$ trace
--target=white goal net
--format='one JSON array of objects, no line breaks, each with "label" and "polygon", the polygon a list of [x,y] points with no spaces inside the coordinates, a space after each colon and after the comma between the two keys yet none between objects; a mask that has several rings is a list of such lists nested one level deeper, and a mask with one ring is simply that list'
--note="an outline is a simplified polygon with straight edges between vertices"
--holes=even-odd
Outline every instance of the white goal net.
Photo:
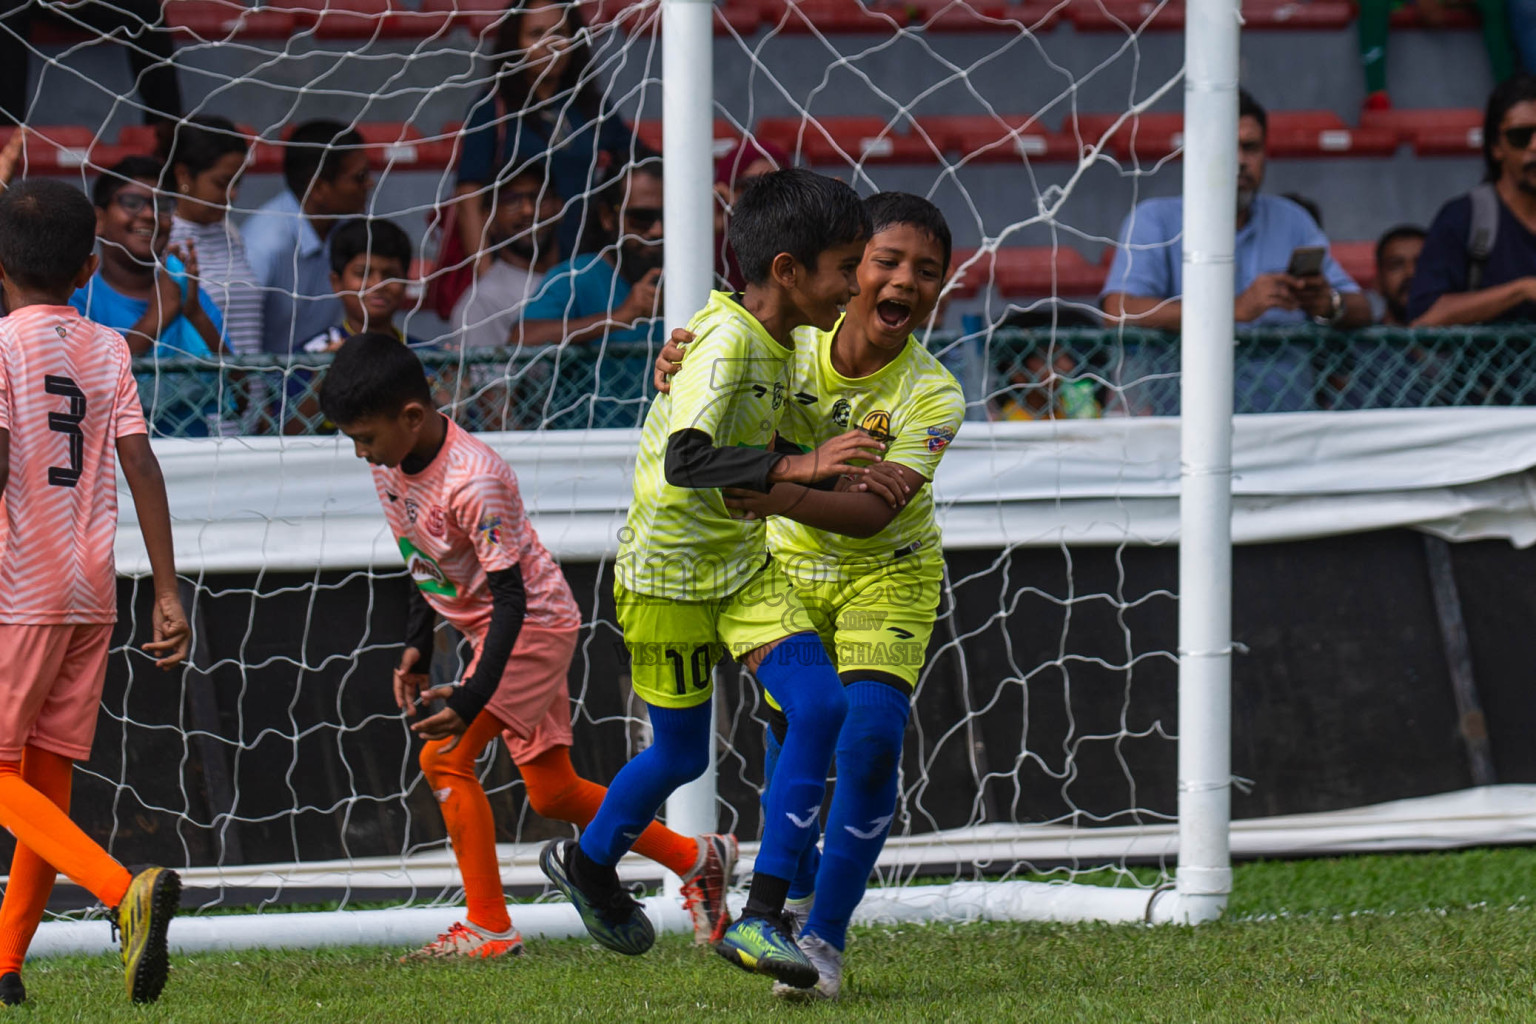
[{"label": "white goal net", "polygon": [[[907,736],[897,812],[875,886],[1018,880],[1101,883],[1141,894],[1106,915],[1137,919],[1173,873],[1177,814],[1177,552],[1169,529],[1146,529],[1126,503],[1148,496],[1148,459],[1177,475],[1177,426],[1125,415],[1177,385],[1177,354],[1154,336],[1099,328],[1096,300],[1124,220],[1140,199],[1180,194],[1177,150],[1136,137],[1137,117],[1181,110],[1183,35],[1165,30],[1163,4],[954,1],[730,0],[713,7],[715,155],[786,160],[842,178],[864,195],[894,189],[928,197],[945,213],[955,238],[954,281],[924,341],[963,383],[969,416],[936,481],[948,563],[943,602]],[[226,222],[237,229],[282,192],[293,127],[324,118],[360,133],[372,175],[363,213],[398,224],[412,244],[409,285],[395,322],[421,349],[446,410],[487,437],[514,467],[543,542],[561,561],[585,616],[571,684],[577,771],[603,783],[648,739],[613,619],[612,561],[629,494],[628,477],[663,323],[608,324],[564,344],[517,343],[505,284],[470,283],[458,314],[438,315],[439,285],[476,264],[441,216],[456,193],[479,212],[482,244],[645,259],[649,208],[610,183],[662,147],[661,3],[584,2],[571,46],[586,64],[573,88],[523,48],[495,54],[502,15],[481,0],[285,0],[253,7],[231,0],[169,0],[156,23],[103,28],[70,4],[42,4],[27,25],[0,19],[0,41],[29,62],[27,171],[91,184],[126,155],[154,153],[159,35],[169,34],[180,98],[169,141],[195,117],[224,117],[252,142]],[[179,865],[199,906],[450,907],[460,895],[441,820],[388,687],[403,636],[406,581],[362,463],[323,424],[312,390],[326,357],[301,351],[312,331],[289,329],[295,357],[247,339],[224,353],[158,350],[137,364],[171,492],[179,564],[197,627],[192,669],[164,678],[131,649],[145,634],[150,588],[128,501],[119,534],[122,618],[93,756],[76,782],[75,816],[120,859]],[[731,668],[718,694],[718,823],[750,846],[759,832],[765,709],[755,685]],[[537,843],[570,828],[534,816],[504,749],[483,758],[510,895],[538,896]],[[298,251],[280,269],[287,303],[263,308],[307,311]],[[969,889],[921,913],[964,917],[992,911]],[[506,205],[551,222],[518,234],[497,219]],[[89,917],[84,894],[61,887],[54,910]],[[555,318],[577,331],[582,298],[573,291]],[[496,67],[526,105],[513,109],[493,84]],[[659,882],[659,867],[625,861],[628,877]],[[631,286],[621,270],[606,298],[616,310]],[[205,280],[216,303],[239,289]],[[166,203],[178,199],[174,173],[162,180]]]}]

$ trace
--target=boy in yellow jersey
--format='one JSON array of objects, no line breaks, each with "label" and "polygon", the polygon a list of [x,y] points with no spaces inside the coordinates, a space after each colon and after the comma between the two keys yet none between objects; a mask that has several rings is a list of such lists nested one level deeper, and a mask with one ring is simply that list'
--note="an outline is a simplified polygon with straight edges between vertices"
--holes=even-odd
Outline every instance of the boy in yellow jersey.
[{"label": "boy in yellow jersey", "polygon": [[[791,909],[807,914],[799,945],[819,971],[814,988],[775,984],[776,994],[838,996],[846,931],[888,832],[895,809],[902,737],[937,611],[944,568],[929,483],[965,414],[960,384],[908,332],[926,322],[936,304],[950,258],[950,232],[940,212],[925,199],[902,193],[881,193],[866,201],[874,230],[859,269],[859,293],[832,332],[801,331],[790,387],[797,400],[780,423],[780,440],[805,448],[856,424],[887,445],[880,468],[844,493],[821,494],[783,483],[764,495],[728,496],[727,505],[769,519],[769,549],[791,578],[825,644],[833,651],[850,707],[836,748],[838,783],[832,801],[823,851],[809,843],[789,891]],[[658,389],[682,361],[678,331],[657,361]],[[784,717],[773,708],[765,777],[775,774]]]},{"label": "boy in yellow jersey", "polygon": [[794,329],[807,325],[829,330],[857,288],[855,273],[869,235],[868,215],[849,186],[806,170],[784,170],[761,176],[743,193],[733,213],[729,236],[748,284],[743,295],[716,293],[689,326],[698,339],[690,362],[647,413],[635,473],[634,494],[616,564],[616,613],[631,655],[634,691],[648,704],[654,742],[620,771],[580,841],[557,840],[543,850],[540,866],[578,909],[594,939],[622,953],[641,954],[655,941],[650,923],[617,879],[614,866],[673,791],[706,770],[710,750],[712,667],[727,649],[774,694],[785,711],[786,729],[776,774],[767,791],[764,829],[744,915],[722,933],[714,948],[730,962],[798,987],[814,986],[818,972],[795,943],[783,909],[791,879],[815,834],[832,754],[847,706],[833,667],[782,569],[768,558],[765,523],[729,510],[721,489],[766,493],[781,482],[812,483],[858,471],[854,463],[876,459],[883,446],[861,431],[840,432],[810,454],[781,455],[769,449],[787,404]]}]

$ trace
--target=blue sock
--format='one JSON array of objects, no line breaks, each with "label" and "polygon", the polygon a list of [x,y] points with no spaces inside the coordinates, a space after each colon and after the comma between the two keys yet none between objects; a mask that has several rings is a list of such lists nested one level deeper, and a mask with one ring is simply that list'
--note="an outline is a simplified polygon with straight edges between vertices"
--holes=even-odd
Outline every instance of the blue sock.
[{"label": "blue sock", "polygon": [[904,734],[910,707],[910,697],[897,689],[881,682],[861,681],[847,686],[849,712],[837,744],[837,777],[816,886],[816,898],[805,931],[817,935],[840,950],[844,948],[849,921],[866,890],[868,880],[888,834],[896,804],[898,771]]},{"label": "blue sock", "polygon": [[[815,881],[820,861],[820,850],[818,844],[820,836],[819,818],[813,836],[802,854],[794,875],[790,880],[788,899],[804,899],[814,893]],[[766,817],[768,784],[773,777],[782,746],[772,728],[765,731],[764,788],[760,801]]]},{"label": "blue sock", "polygon": [[594,861],[605,866],[614,866],[654,818],[666,800],[677,788],[701,775],[708,766],[710,733],[714,726],[711,701],[684,710],[648,705],[654,742],[624,766],[614,778],[595,816],[580,836],[581,850]]},{"label": "blue sock", "polygon": [[754,872],[787,881],[795,877],[804,850],[814,841],[834,748],[848,706],[842,684],[816,633],[806,632],[790,636],[773,649],[757,667],[756,677],[781,705],[789,725],[766,793],[764,827]]}]

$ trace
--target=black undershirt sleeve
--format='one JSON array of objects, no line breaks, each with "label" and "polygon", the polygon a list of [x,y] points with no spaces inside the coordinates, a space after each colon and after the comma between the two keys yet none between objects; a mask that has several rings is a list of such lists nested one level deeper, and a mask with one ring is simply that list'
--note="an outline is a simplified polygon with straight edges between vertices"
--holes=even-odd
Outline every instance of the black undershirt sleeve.
[{"label": "black undershirt sleeve", "polygon": [[486,573],[492,600],[491,618],[473,676],[447,698],[446,705],[457,713],[466,725],[470,724],[485,706],[500,684],[507,664],[523,625],[527,609],[526,592],[520,567],[516,566],[509,569]]},{"label": "black undershirt sleeve", "polygon": [[670,434],[665,455],[664,471],[667,482],[674,486],[694,489],[717,488],[738,488],[766,494],[771,488],[767,478],[783,454],[743,447],[715,447],[712,438],[705,432],[693,429],[683,429]]},{"label": "black undershirt sleeve", "polygon": [[436,622],[435,612],[414,583],[410,583],[408,600],[405,640],[405,646],[415,648],[420,654],[414,670],[424,674],[429,671],[434,648],[434,637]]}]

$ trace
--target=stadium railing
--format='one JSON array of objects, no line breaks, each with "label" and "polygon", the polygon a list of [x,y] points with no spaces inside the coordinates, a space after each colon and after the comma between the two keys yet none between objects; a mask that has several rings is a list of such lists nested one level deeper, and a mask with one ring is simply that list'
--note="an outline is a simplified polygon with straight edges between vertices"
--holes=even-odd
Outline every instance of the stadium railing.
[{"label": "stadium railing", "polygon": [[[1421,330],[1378,327],[1345,333],[1309,328],[1254,330],[1236,340],[1236,413],[1536,404],[1536,331],[1527,326]],[[1036,418],[1047,408],[1064,417],[1103,415],[1175,415],[1178,411],[1179,343],[1177,336],[1142,329],[1002,329],[983,335],[933,334],[927,344],[963,382],[973,418]],[[639,426],[652,393],[649,384],[655,348],[639,343],[583,347],[420,352],[439,403],[472,430],[569,429]],[[329,430],[319,407],[318,391],[329,356],[255,356],[217,362],[140,358],[133,364],[155,435],[175,437],[255,433],[312,433]]]}]

